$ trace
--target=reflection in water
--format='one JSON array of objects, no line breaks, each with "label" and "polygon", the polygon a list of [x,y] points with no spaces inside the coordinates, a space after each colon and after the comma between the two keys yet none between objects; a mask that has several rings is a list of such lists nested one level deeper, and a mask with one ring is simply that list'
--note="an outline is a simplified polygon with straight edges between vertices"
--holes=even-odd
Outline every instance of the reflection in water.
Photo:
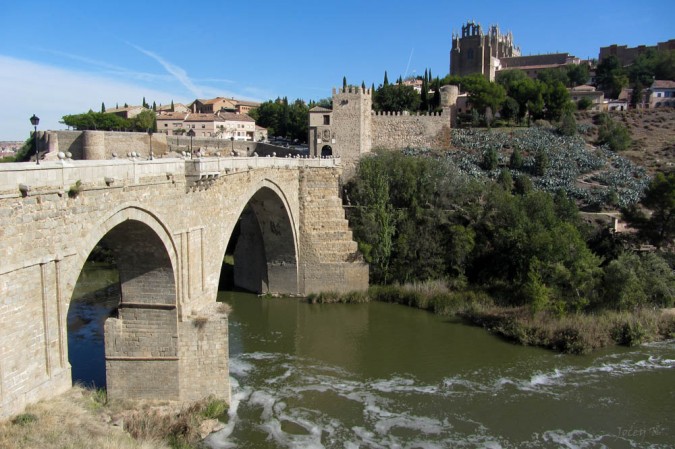
[{"label": "reflection in water", "polygon": [[234,394],[226,428],[208,438],[211,447],[264,448],[432,448],[465,447],[521,448],[595,447],[628,448],[639,447],[670,448],[673,436],[675,343],[669,342],[630,349],[618,348],[586,356],[570,356],[509,344],[482,331],[420,311],[389,304],[339,305],[311,305],[294,300],[258,298],[252,295],[222,292],[221,299],[233,305],[230,326],[231,376]]},{"label": "reflection in water", "polygon": [[73,381],[89,386],[94,386],[98,388],[105,388],[106,384],[103,326],[106,319],[115,314],[120,298],[117,270],[108,266],[86,263],[75,287],[67,317],[69,361],[72,367],[72,377]]}]

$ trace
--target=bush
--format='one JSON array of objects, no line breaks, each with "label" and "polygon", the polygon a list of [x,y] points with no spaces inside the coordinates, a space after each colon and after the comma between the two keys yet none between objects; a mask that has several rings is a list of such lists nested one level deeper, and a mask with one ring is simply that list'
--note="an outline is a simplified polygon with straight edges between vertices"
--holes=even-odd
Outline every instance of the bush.
[{"label": "bush", "polygon": [[598,126],[598,144],[603,145],[607,145],[611,150],[616,152],[625,150],[632,144],[630,133],[626,127],[619,123],[614,121],[606,114],[600,114],[596,119]]}]

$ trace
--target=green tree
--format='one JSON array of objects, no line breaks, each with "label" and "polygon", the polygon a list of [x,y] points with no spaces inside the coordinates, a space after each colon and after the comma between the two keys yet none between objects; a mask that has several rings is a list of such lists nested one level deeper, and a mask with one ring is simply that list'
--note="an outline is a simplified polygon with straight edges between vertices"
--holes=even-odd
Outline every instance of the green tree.
[{"label": "green tree", "polygon": [[468,94],[468,102],[483,115],[488,107],[493,111],[498,111],[506,98],[506,92],[500,84],[492,83],[487,80],[480,74],[468,75],[462,79],[462,87]]},{"label": "green tree", "polygon": [[649,216],[635,207],[622,211],[624,219],[632,226],[638,229],[641,237],[658,248],[672,246],[675,238],[675,172],[665,173],[657,172],[645,191],[641,204],[652,212]]},{"label": "green tree", "polygon": [[517,101],[508,95],[505,100],[502,106],[501,113],[502,118],[511,121],[519,118],[520,112],[520,107]]},{"label": "green tree", "polygon": [[558,131],[561,135],[568,136],[572,136],[577,134],[577,124],[574,115],[571,111],[568,110],[563,113],[560,124],[558,127]]},{"label": "green tree", "polygon": [[485,150],[483,154],[482,164],[481,165],[484,170],[492,171],[496,169],[498,165],[498,155],[497,151],[493,148],[488,148],[490,149]]},{"label": "green tree", "polygon": [[597,143],[601,145],[606,144],[612,151],[622,151],[627,149],[632,143],[630,133],[627,128],[620,123],[616,122],[610,118],[608,114],[604,113],[598,116],[596,120],[598,125],[598,139]]},{"label": "green tree", "polygon": [[565,112],[572,110],[572,106],[570,96],[568,91],[564,84],[558,81],[554,82],[556,83],[546,85],[544,92],[545,115],[548,119],[555,120],[559,120]]},{"label": "green tree", "polygon": [[507,169],[502,169],[497,179],[497,182],[505,191],[510,192],[512,191],[514,184],[513,179],[509,170]]},{"label": "green tree", "polygon": [[377,111],[415,111],[419,110],[420,101],[420,96],[412,86],[398,85],[390,85],[380,86],[376,91],[373,100],[373,108]]},{"label": "green tree", "polygon": [[618,58],[612,55],[602,60],[598,65],[596,69],[596,81],[600,88],[611,98],[618,98],[622,88],[628,85],[629,80]]},{"label": "green tree", "polygon": [[104,102],[102,102],[101,107],[101,113],[105,113],[106,111],[105,105]]},{"label": "green tree", "polygon": [[511,169],[518,170],[522,169],[523,163],[523,158],[517,146],[516,148],[514,148],[512,153],[510,157],[509,165]]},{"label": "green tree", "polygon": [[534,174],[537,176],[544,176],[549,168],[550,166],[550,160],[548,156],[544,150],[540,150],[535,154],[534,167]]},{"label": "green tree", "polygon": [[603,286],[604,306],[624,310],[630,310],[636,307],[670,307],[674,306],[675,290],[675,274],[664,259],[653,253],[648,253],[641,256],[630,252],[623,252],[619,257],[608,264],[604,271]]}]

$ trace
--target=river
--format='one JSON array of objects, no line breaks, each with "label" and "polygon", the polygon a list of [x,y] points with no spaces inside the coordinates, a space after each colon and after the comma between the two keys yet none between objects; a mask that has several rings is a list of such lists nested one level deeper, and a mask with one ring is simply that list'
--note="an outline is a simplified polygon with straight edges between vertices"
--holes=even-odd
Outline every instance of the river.
[{"label": "river", "polygon": [[[612,348],[584,356],[562,355],[545,350],[514,345],[456,320],[397,305],[377,303],[354,305],[311,305],[297,299],[262,298],[246,293],[221,292],[218,299],[234,307],[230,319],[230,372],[232,383],[232,401],[224,429],[207,439],[212,448],[479,448],[660,448],[675,447],[675,341],[630,348]],[[90,327],[108,313],[88,311]],[[69,347],[74,370],[78,344]],[[68,322],[76,322],[76,301]]]}]

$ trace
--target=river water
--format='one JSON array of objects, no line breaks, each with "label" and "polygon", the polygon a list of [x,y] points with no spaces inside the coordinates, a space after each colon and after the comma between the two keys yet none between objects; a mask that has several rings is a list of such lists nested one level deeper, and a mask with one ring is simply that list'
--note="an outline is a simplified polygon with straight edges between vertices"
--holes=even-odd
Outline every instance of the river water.
[{"label": "river water", "polygon": [[[478,329],[449,318],[397,305],[377,303],[354,305],[311,305],[297,299],[261,298],[247,293],[221,292],[218,298],[234,307],[230,319],[230,372],[232,384],[232,401],[224,429],[206,440],[212,448],[478,448],[675,448],[675,341],[632,348],[613,348],[584,356],[561,355],[545,350],[514,345]],[[68,322],[79,325],[68,333],[74,373],[79,360],[97,357],[95,352],[77,355],[92,339],[93,327],[108,315],[113,301],[105,300],[104,289],[90,289],[85,302],[73,301]]]}]

